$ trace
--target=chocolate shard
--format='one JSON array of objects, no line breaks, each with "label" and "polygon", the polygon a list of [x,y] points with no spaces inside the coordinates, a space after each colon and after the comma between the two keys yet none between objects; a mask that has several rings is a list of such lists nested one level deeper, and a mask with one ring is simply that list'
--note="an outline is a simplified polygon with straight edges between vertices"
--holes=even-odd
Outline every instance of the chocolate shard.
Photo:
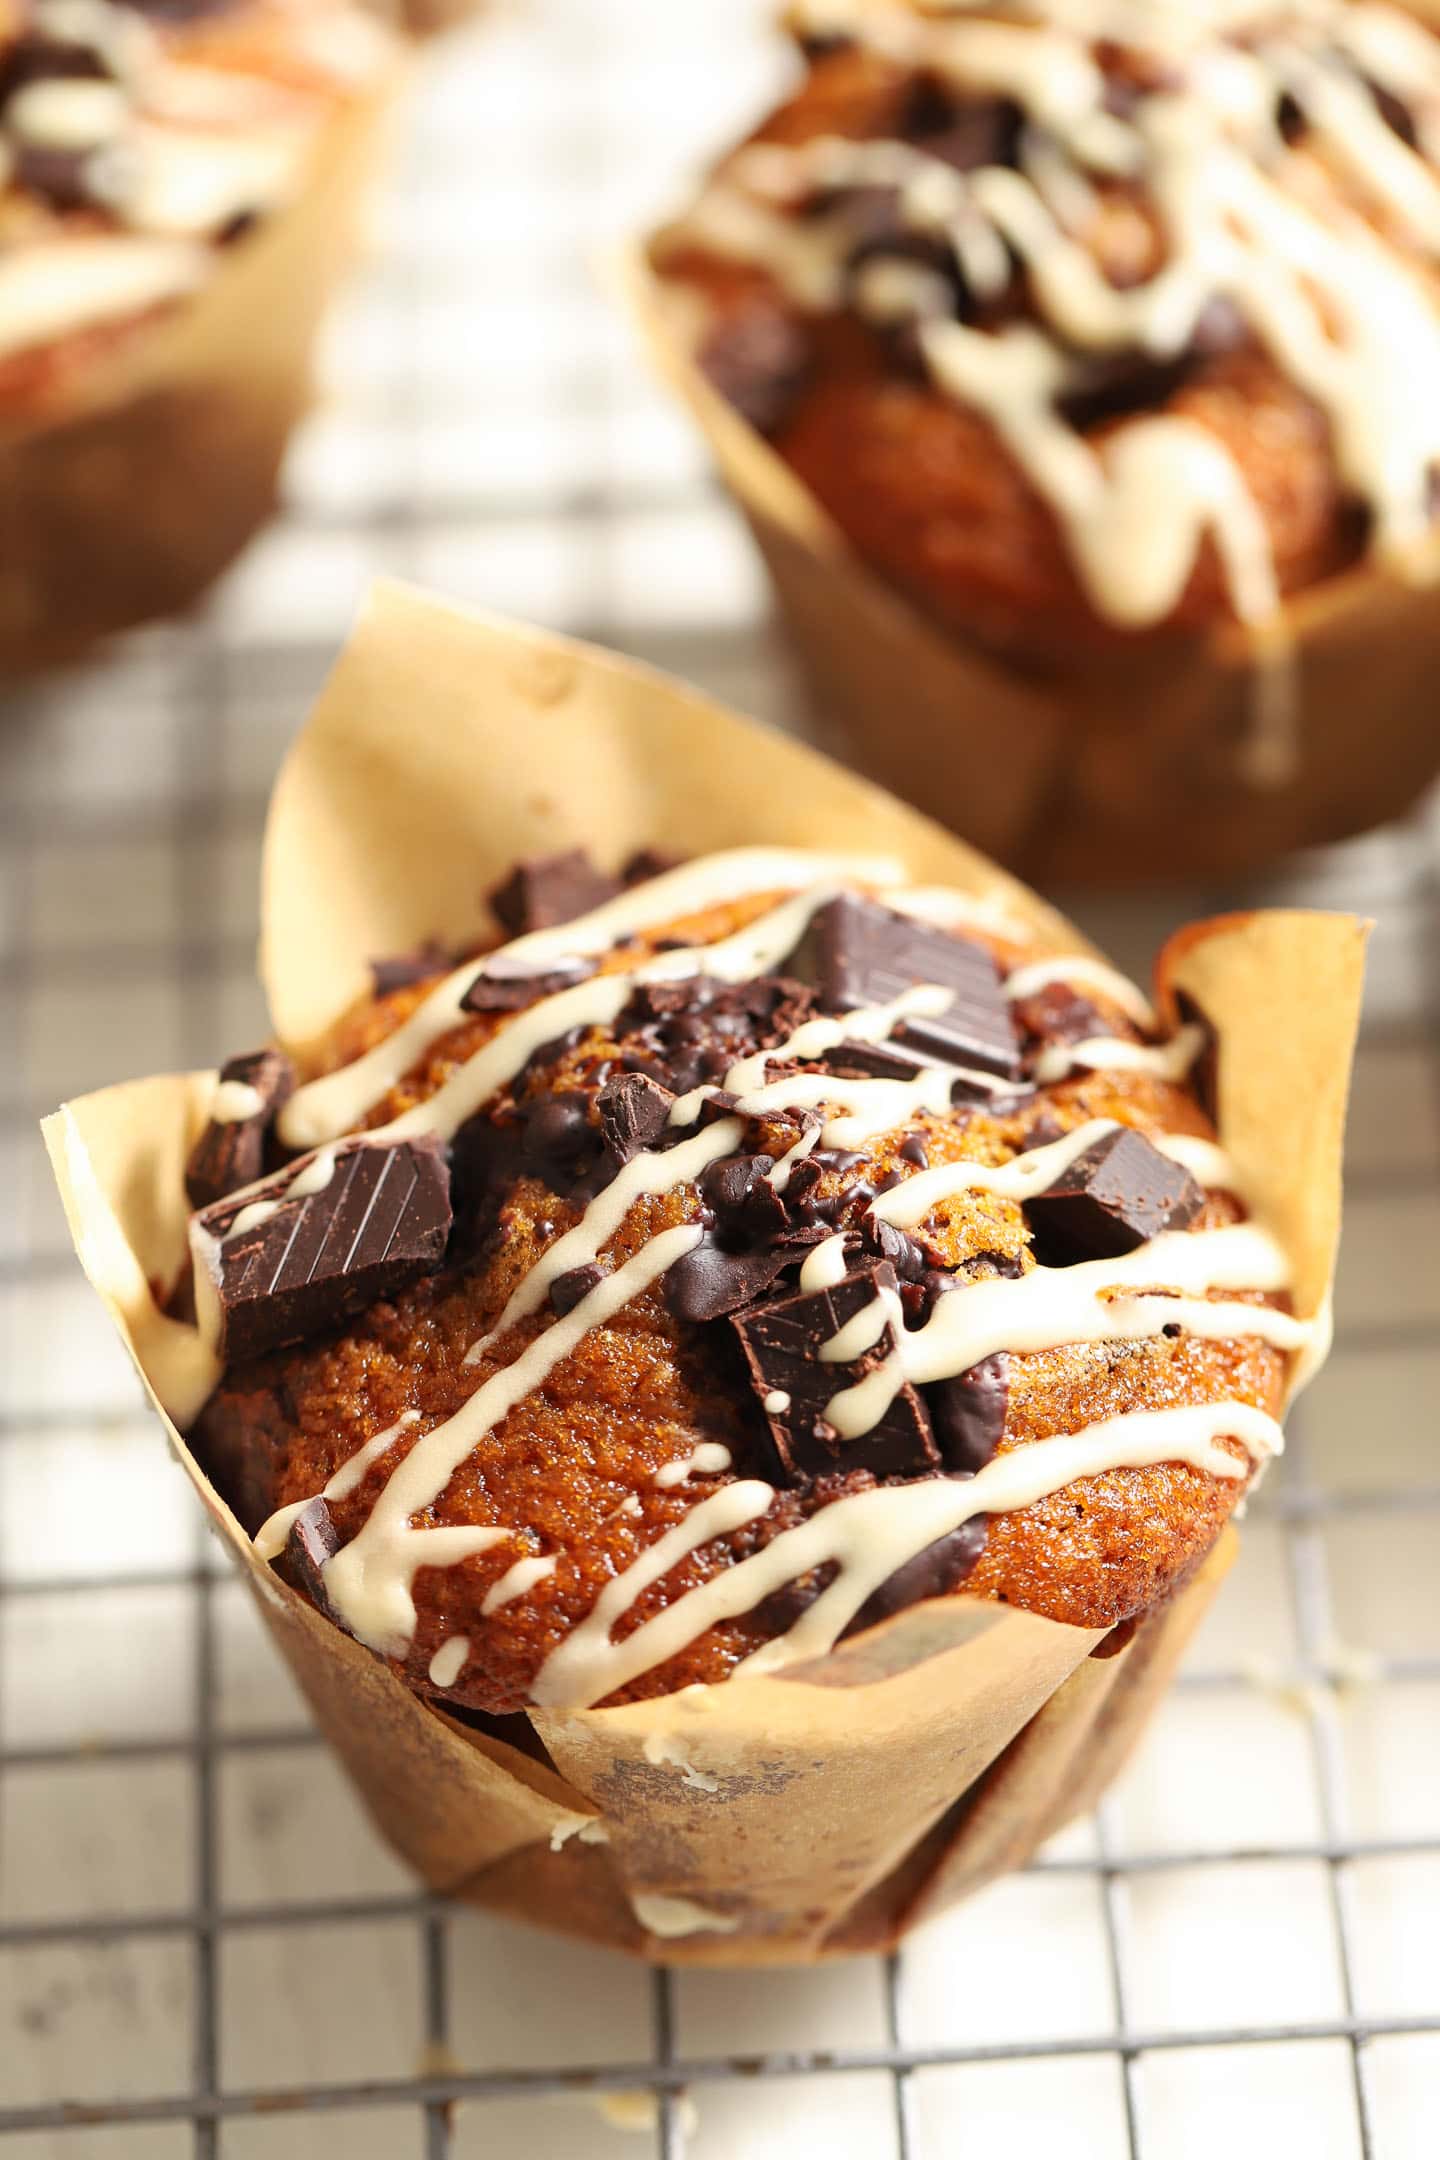
[{"label": "chocolate shard", "polygon": [[835,1014],[890,1001],[916,985],[931,984],[951,990],[951,1003],[939,1015],[909,1017],[894,1030],[891,1041],[923,1062],[946,1064],[1017,1078],[1020,1071],[1018,1041],[993,954],[982,942],[950,933],[859,896],[841,895],[816,911],[786,970],[816,986],[821,1010]]},{"label": "chocolate shard", "polygon": [[896,1290],[894,1269],[879,1262],[820,1292],[800,1294],[742,1312],[732,1319],[755,1392],[765,1413],[781,1476],[791,1483],[841,1469],[865,1469],[880,1477],[910,1477],[936,1473],[942,1466],[919,1394],[906,1382],[870,1430],[852,1439],[843,1438],[824,1416],[830,1398],[875,1370],[895,1349],[895,1329],[888,1315],[870,1347],[849,1363],[821,1362],[820,1351],[832,1338],[876,1301],[882,1289]]},{"label": "chocolate shard", "polygon": [[606,1146],[617,1162],[623,1165],[637,1155],[653,1148],[666,1132],[675,1096],[666,1088],[640,1072],[625,1072],[608,1081],[596,1097],[596,1108]]},{"label": "chocolate shard", "polygon": [[1046,1191],[1025,1202],[1025,1211],[1041,1261],[1062,1265],[1087,1259],[1114,1257],[1133,1250],[1165,1231],[1183,1229],[1204,1207],[1204,1191],[1186,1169],[1161,1153],[1141,1134],[1124,1126],[1091,1145]]},{"label": "chocolate shard", "polygon": [[959,1374],[933,1384],[924,1391],[935,1439],[948,1471],[964,1475],[977,1474],[993,1457],[1003,1434],[1009,1395],[1008,1356],[999,1351]]},{"label": "chocolate shard", "polygon": [[1027,1064],[1049,1044],[1076,1042],[1114,1032],[1113,1026],[1091,1000],[1068,984],[1056,981],[1046,985],[1025,998],[1011,1001]]},{"label": "chocolate shard", "polygon": [[472,1013],[514,1011],[583,981],[596,972],[595,960],[580,956],[566,956],[539,969],[499,954],[484,962],[461,999],[461,1009]]},{"label": "chocolate shard", "polygon": [[193,1148],[186,1168],[186,1192],[193,1209],[204,1208],[262,1176],[266,1143],[276,1116],[295,1088],[296,1074],[290,1059],[281,1050],[271,1047],[231,1059],[221,1068],[212,1118]]},{"label": "chocolate shard", "polygon": [[916,1077],[922,1068],[921,1060],[906,1056],[888,1043],[873,1043],[848,1039],[827,1052],[823,1061],[826,1068],[839,1075],[911,1081]]},{"label": "chocolate shard", "polygon": [[596,1263],[584,1263],[563,1273],[551,1282],[548,1295],[551,1308],[558,1318],[570,1312],[605,1279],[606,1270]]},{"label": "chocolate shard", "polygon": [[331,1614],[331,1606],[323,1584],[323,1567],[339,1548],[340,1539],[325,1497],[320,1495],[307,1502],[291,1525],[284,1552],[285,1574],[319,1610]]},{"label": "chocolate shard", "polygon": [[543,857],[528,858],[517,863],[505,880],[487,896],[493,913],[512,938],[572,921],[605,903],[622,889],[618,880],[601,872],[582,848]]},{"label": "chocolate shard", "polygon": [[448,971],[453,962],[445,947],[435,940],[428,939],[410,950],[372,959],[369,963],[374,994],[382,997]]},{"label": "chocolate shard", "polygon": [[989,1518],[979,1514],[920,1551],[891,1574],[869,1597],[842,1633],[842,1639],[859,1633],[898,1612],[924,1600],[952,1594],[971,1573],[985,1547]]},{"label": "chocolate shard", "polygon": [[710,1233],[666,1272],[663,1292],[668,1309],[680,1320],[701,1325],[741,1311],[767,1292],[786,1268],[800,1260],[805,1250],[829,1234],[826,1225],[792,1230],[776,1242],[749,1250],[728,1250]]},{"label": "chocolate shard", "polygon": [[390,1296],[442,1262],[452,1221],[448,1161],[437,1137],[425,1135],[392,1142],[353,1142],[304,1159],[243,1200],[233,1196],[195,1214],[191,1227],[199,1307],[227,1364],[240,1362],[336,1326],[382,1297]]}]

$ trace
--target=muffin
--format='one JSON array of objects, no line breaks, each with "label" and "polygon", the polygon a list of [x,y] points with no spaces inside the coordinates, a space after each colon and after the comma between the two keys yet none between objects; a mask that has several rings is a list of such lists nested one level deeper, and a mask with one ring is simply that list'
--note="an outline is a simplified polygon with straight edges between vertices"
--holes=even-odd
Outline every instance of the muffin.
[{"label": "muffin", "polygon": [[[381,1825],[433,1884],[651,1955],[777,1960],[871,1946],[1024,1853],[1093,1794],[1129,1745],[1225,1562],[1226,1523],[1280,1445],[1283,1402],[1323,1355],[1358,934],[1344,919],[1278,914],[1196,926],[1166,950],[1155,1005],[1021,889],[813,754],[710,711],[699,751],[692,700],[603,658],[394,600],[363,628],[280,781],[268,839],[266,948],[279,1042],[181,1082],[140,1083],[62,1112],[49,1135],[84,1257],[184,1440],[175,1441]],[[462,891],[478,860],[488,885],[417,936],[421,855]],[[575,810],[594,803],[598,740],[610,814],[593,858],[575,843]],[[406,937],[352,997],[355,964],[382,920]],[[336,944],[320,957],[298,931],[323,888]],[[496,876],[502,841],[552,841]],[[468,812],[453,799],[458,765],[476,772]]]},{"label": "muffin", "polygon": [[149,7],[120,0],[45,0],[0,18],[0,665],[14,669],[69,656],[100,635],[186,604],[223,567],[271,508],[287,433],[309,398],[310,349],[320,307],[349,248],[357,198],[399,52],[389,32],[349,0],[224,0]]},{"label": "muffin", "polygon": [[[878,663],[849,702],[862,751],[889,779],[938,781],[943,812],[1026,860],[1101,871],[1114,838],[1113,876],[1243,865],[1298,842],[1332,838],[1405,805],[1436,767],[1424,703],[1437,451],[1427,386],[1440,354],[1434,251],[1440,239],[1440,45],[1429,28],[1384,5],[1068,8],[1040,0],[973,8],[812,0],[789,14],[805,62],[802,80],[653,245],[666,331],[749,431],[751,460],[762,437],[856,559],[824,601],[786,557],[787,520],[761,535],[813,663],[829,686],[855,680],[847,589],[862,564],[903,606],[877,634],[935,655],[924,721],[895,725]],[[988,803],[982,752],[1014,704],[1037,765],[1021,803]],[[765,527],[775,515],[742,450],[729,475]],[[1366,729],[1357,740],[1353,700],[1369,662]],[[1088,848],[1066,829],[1073,808],[1086,815]]]}]

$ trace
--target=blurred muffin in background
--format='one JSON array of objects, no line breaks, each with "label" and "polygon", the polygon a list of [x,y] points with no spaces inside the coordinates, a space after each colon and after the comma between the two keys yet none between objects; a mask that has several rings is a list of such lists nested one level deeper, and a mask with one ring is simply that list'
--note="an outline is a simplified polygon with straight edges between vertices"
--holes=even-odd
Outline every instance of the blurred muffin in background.
[{"label": "blurred muffin in background", "polygon": [[310,395],[310,349],[322,306],[348,253],[379,120],[392,95],[402,49],[391,31],[349,0],[41,0],[29,8],[0,0],[0,666],[12,671],[74,654],[102,634],[187,604],[226,564],[271,508],[285,439]]},{"label": "blurred muffin in background", "polygon": [[[827,609],[815,578],[767,543],[783,597],[830,695],[847,683],[861,754],[897,786],[923,779],[961,829],[1032,868],[1226,868],[1356,828],[1402,806],[1436,768],[1428,693],[1440,361],[1440,39],[1406,13],[1364,0],[991,0],[804,0],[788,14],[807,70],[797,89],[716,172],[652,252],[693,362],[750,429],[767,440],[864,564],[916,611],[900,679],[929,691],[928,742],[893,721],[895,670],[856,660],[851,590]],[[1033,780],[989,827],[977,731],[997,723]],[[753,514],[765,490],[739,452],[738,489]]]}]

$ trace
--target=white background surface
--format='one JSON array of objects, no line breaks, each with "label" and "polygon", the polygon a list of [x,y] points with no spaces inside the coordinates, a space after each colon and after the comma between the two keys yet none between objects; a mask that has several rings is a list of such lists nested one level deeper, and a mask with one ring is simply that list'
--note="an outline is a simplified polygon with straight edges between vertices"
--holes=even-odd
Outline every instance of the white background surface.
[{"label": "white background surface", "polygon": [[[751,0],[520,0],[431,59],[385,214],[382,256],[334,329],[331,402],[294,451],[288,518],[257,543],[194,625],[141,635],[104,666],[7,704],[0,727],[0,1035],[17,1046],[0,1086],[0,1705],[0,2148],[5,2160],[267,2160],[688,2155],[690,2160],[963,2160],[1000,2149],[1011,2160],[1272,2160],[1431,2160],[1440,2148],[1440,1260],[1440,978],[1435,833],[1418,824],[1319,859],[1268,890],[1376,914],[1375,965],[1355,1112],[1337,1356],[1296,1419],[1292,1452],[1252,1512],[1240,1564],[1154,1733],[1105,1812],[1015,1878],[914,1939],[897,1964],[661,1981],[612,1958],[422,1902],[367,1828],[201,1531],[70,1252],[32,1125],[60,1096],[165,1065],[210,1063],[265,1032],[251,976],[259,825],[272,768],[375,568],[636,650],[771,718],[799,715],[746,543],[589,274],[592,254],[664,199],[667,183],[757,106],[782,63]],[[688,2100],[623,2129],[550,2074],[587,2064],[634,2088],[666,2056],[696,2066]],[[1176,920],[1239,895],[1191,892],[1076,909],[1135,971]],[[251,2113],[240,2095],[342,2087],[341,2110]],[[140,2107],[128,2125],[51,2128],[59,2100]]]}]

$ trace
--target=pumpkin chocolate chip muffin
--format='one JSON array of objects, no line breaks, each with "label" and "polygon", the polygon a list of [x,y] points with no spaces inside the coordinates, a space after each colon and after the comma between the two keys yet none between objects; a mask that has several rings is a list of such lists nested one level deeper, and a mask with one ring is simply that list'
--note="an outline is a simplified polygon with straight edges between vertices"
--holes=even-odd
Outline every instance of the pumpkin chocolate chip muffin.
[{"label": "pumpkin chocolate chip muffin", "polygon": [[375,995],[344,1019],[310,1071],[269,1050],[226,1066],[189,1172],[194,1311],[217,1381],[190,1442],[265,1558],[422,1694],[475,1713],[620,1702],[808,1659],[914,1601],[958,1591],[1097,1630],[1149,1611],[1187,1581],[1273,1449],[1287,1364],[1311,1333],[1288,1309],[1285,1255],[1254,1220],[1202,1102],[1204,1025],[1163,1032],[1145,997],[1101,961],[1050,951],[997,904],[903,884],[882,862],[744,849],[610,879],[577,854],[522,863],[493,896],[508,943],[462,958],[428,947],[377,965]]}]

